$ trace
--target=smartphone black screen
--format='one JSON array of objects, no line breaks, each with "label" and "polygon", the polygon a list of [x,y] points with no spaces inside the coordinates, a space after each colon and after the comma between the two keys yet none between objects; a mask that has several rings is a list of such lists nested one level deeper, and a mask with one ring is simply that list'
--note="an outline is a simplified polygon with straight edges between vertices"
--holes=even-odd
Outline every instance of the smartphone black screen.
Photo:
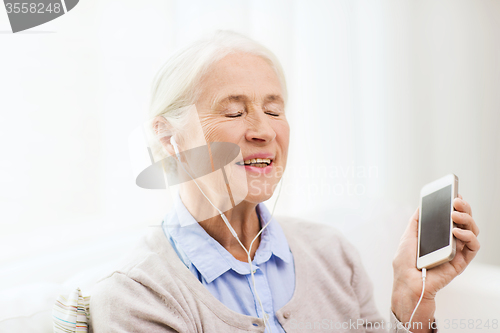
[{"label": "smartphone black screen", "polygon": [[450,222],[452,190],[452,184],[422,198],[421,227],[419,255],[421,257],[449,245],[450,241]]}]

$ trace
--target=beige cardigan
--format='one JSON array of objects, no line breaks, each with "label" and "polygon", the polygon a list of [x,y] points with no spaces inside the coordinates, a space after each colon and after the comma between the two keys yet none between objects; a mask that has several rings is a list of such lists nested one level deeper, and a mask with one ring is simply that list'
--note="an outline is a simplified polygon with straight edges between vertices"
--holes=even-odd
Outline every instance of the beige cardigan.
[{"label": "beige cardigan", "polygon": [[[151,229],[125,266],[99,281],[92,293],[90,303],[90,332],[143,332],[147,333],[168,332],[215,332],[219,333],[252,332],[264,332],[264,324],[262,319],[245,315],[232,311],[216,299],[183,264],[165,236],[162,228],[158,226]],[[356,249],[333,227],[286,217],[277,217],[285,234],[294,258],[296,274],[295,290],[291,300],[275,314],[286,332],[386,332],[389,325],[391,332],[409,332],[400,326],[396,327],[397,320],[391,311],[391,323],[383,322],[374,302],[371,283],[362,265]]]}]

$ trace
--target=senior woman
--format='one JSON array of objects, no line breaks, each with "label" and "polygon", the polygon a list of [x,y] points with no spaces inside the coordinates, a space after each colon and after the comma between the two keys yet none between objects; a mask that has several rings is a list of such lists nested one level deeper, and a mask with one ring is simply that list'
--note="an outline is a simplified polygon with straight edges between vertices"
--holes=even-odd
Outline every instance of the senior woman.
[{"label": "senior woman", "polygon": [[[291,332],[332,330],[348,332],[409,332],[400,324],[407,323],[420,297],[422,287],[421,272],[415,268],[417,241],[418,209],[411,218],[393,262],[394,278],[390,326],[384,322],[375,306],[371,284],[355,249],[332,227],[287,217],[273,218],[262,202],[270,198],[286,167],[290,131],[285,112],[287,93],[283,71],[275,56],[268,50],[253,40],[232,32],[220,31],[189,46],[172,57],[158,74],[154,85],[151,108],[152,131],[158,135],[157,146],[152,147],[155,161],[168,156],[173,156],[185,172],[181,152],[204,143],[225,142],[239,146],[242,160],[238,166],[243,168],[247,183],[235,185],[245,188],[245,196],[229,205],[219,202],[207,204],[209,197],[215,197],[208,186],[193,186],[193,182],[180,183],[174,209],[165,217],[161,228],[153,228],[124,267],[103,278],[94,289],[90,305],[90,328],[94,332]],[[461,198],[455,198],[453,219],[459,227],[452,231],[457,239],[457,254],[453,260],[428,271],[424,297],[413,319],[412,332],[431,332],[434,319],[436,293],[466,268],[479,249],[477,226],[472,218],[470,205]],[[238,192],[231,180],[225,179],[228,191]],[[202,140],[193,138],[198,122]],[[195,116],[188,117],[189,110],[195,110]],[[254,272],[247,262],[249,257]]]}]

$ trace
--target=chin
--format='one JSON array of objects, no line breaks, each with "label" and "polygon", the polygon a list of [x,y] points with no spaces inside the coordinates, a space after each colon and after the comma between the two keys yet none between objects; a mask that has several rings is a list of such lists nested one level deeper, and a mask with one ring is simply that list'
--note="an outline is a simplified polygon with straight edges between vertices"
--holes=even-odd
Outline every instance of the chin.
[{"label": "chin", "polygon": [[273,184],[270,184],[269,181],[265,183],[257,181],[249,182],[248,189],[248,193],[245,200],[249,202],[255,203],[259,203],[267,200],[271,198],[277,185]]}]

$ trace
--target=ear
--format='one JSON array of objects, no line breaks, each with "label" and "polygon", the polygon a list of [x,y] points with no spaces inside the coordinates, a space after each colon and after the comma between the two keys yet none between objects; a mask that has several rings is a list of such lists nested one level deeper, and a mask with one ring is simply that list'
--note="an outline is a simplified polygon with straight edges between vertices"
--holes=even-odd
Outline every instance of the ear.
[{"label": "ear", "polygon": [[174,156],[175,154],[173,147],[170,142],[170,139],[174,133],[172,125],[168,121],[165,117],[161,116],[157,116],[152,120],[152,125],[153,131],[157,139],[161,144],[163,148],[170,156]]}]

